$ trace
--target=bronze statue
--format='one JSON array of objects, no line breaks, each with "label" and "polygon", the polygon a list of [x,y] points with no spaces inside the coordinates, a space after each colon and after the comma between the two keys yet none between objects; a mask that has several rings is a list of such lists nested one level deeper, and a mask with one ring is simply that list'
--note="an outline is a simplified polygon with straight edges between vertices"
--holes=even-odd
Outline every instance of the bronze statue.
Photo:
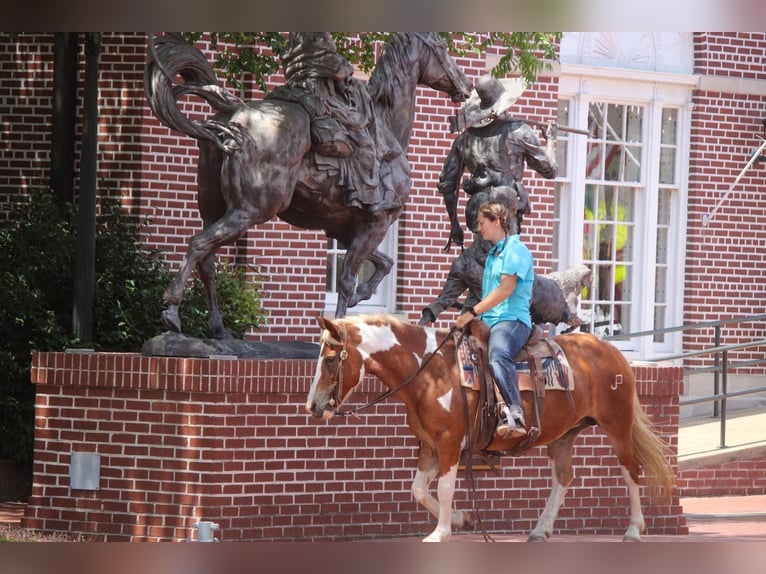
[{"label": "bronze statue", "polygon": [[[386,46],[367,85],[353,80],[323,33],[302,36],[315,44],[304,54],[315,63],[300,65],[299,50],[286,60],[289,81],[320,84],[327,80],[326,90],[345,90],[349,108],[329,115],[342,126],[352,153],[346,158],[336,156],[348,153],[338,140],[324,139],[316,125],[321,114],[310,112],[292,96],[281,99],[275,96],[246,104],[218,86],[214,73],[202,54],[179,35],[167,35],[151,42],[144,89],[152,111],[163,124],[199,140],[198,194],[203,230],[192,238],[180,269],[165,294],[164,324],[172,331],[182,331],[178,311],[187,279],[195,267],[208,291],[209,324],[214,337],[227,337],[216,301],[213,258],[217,249],[238,239],[249,227],[278,217],[299,228],[324,230],[328,237],[338,240],[347,249],[341,272],[336,317],[344,317],[349,307],[369,298],[394,264],[391,258],[377,250],[392,222],[398,218],[410,192],[410,169],[406,153],[413,121],[417,84],[424,84],[449,95],[454,102],[464,101],[470,93],[471,83],[449,55],[446,42],[435,33],[399,33]],[[218,113],[205,121],[190,120],[180,111],[176,100],[187,92],[206,99]],[[371,159],[359,160],[359,171],[352,174],[345,160],[353,157],[369,137],[379,166],[370,173]],[[366,259],[375,266],[370,278],[357,285],[358,270]],[[367,177],[369,185],[355,188],[348,183],[355,177]],[[361,90],[368,92],[372,117],[362,118],[366,99]],[[321,143],[338,141],[328,156]],[[355,126],[369,130],[359,138],[354,137]],[[385,203],[388,192],[398,205],[388,208]],[[320,164],[330,160],[340,160],[331,170]],[[293,35],[293,49],[302,46],[302,38]],[[316,124],[312,142],[311,123]]]},{"label": "bronze statue", "polygon": [[507,109],[518,99],[525,87],[524,80],[515,78],[501,81],[490,75],[484,75],[476,83],[475,93],[463,106],[459,124],[467,127],[454,141],[444,164],[437,187],[443,195],[451,225],[447,249],[452,244],[463,245],[464,233],[457,216],[458,186],[464,170],[468,170],[471,176],[463,182],[463,189],[471,196],[466,207],[466,225],[470,231],[476,233],[476,212],[480,206],[496,198],[515,198],[518,203],[518,217],[520,225],[523,215],[530,212],[529,198],[522,184],[525,163],[545,178],[553,179],[557,173],[556,152],[557,124],[549,121],[545,131],[546,144],[543,148],[537,135],[526,121],[508,116]]},{"label": "bronze statue", "polygon": [[336,178],[336,185],[348,190],[344,199],[346,205],[368,209],[371,213],[381,210],[392,212],[403,208],[390,181],[379,177],[380,162],[391,160],[402,152],[401,146],[391,135],[390,130],[378,130],[371,97],[364,83],[353,77],[353,68],[347,60],[338,54],[330,32],[290,32],[290,50],[282,57],[286,83],[268,94],[267,98],[298,102],[310,116],[310,134],[317,168],[332,173]]}]

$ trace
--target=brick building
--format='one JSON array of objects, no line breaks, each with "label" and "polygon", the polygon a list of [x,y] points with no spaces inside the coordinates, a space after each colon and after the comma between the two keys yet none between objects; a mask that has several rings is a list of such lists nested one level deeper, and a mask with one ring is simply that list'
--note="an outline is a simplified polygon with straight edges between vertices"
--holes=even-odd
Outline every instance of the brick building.
[{"label": "brick building", "polygon": [[[526,179],[534,207],[523,232],[535,255],[539,274],[585,262],[593,267],[598,283],[583,299],[583,313],[601,334],[636,332],[763,313],[762,260],[764,199],[758,190],[763,169],[758,161],[747,171],[706,227],[702,222],[724,196],[766,134],[764,100],[766,34],[756,33],[565,33],[560,45],[560,62],[526,91],[515,107],[519,115],[545,120],[557,117],[561,123],[593,132],[593,138],[561,133],[557,181],[544,180],[529,169]],[[152,220],[144,242],[165,252],[168,260],[177,266],[190,236],[202,228],[195,204],[197,148],[192,138],[166,130],[152,115],[143,96],[145,36],[137,34],[104,34],[100,67],[98,193],[119,196],[124,205]],[[397,261],[376,295],[351,312],[386,311],[414,320],[438,293],[457,248],[444,252],[449,225],[436,182],[452,138],[446,119],[456,108],[444,95],[422,86],[408,153],[412,168],[412,190],[407,206],[382,247]],[[300,230],[276,219],[252,230],[220,255],[251,266],[263,277],[263,304],[269,315],[268,325],[251,336],[260,339],[316,339],[315,315],[335,309],[334,270],[343,251],[320,232]],[[53,34],[0,36],[0,129],[0,219],[18,195],[48,185]],[[616,342],[631,359],[644,359],[712,345],[711,330],[683,334],[674,332]],[[495,53],[458,60],[474,80],[496,61]],[[724,332],[724,344],[758,338],[763,322]],[[211,113],[207,104],[189,100],[185,109],[201,118]],[[252,86],[244,99],[263,97]],[[439,325],[448,325],[453,314],[444,313]],[[739,354],[743,361],[755,357],[750,350]]]}]

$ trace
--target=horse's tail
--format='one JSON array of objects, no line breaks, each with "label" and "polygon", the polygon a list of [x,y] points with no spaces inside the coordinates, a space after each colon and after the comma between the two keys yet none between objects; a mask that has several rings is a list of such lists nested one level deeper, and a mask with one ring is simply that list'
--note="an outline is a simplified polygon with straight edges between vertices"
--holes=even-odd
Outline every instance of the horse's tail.
[{"label": "horse's tail", "polygon": [[634,422],[632,430],[632,439],[634,448],[639,464],[643,467],[650,493],[650,498],[662,501],[668,501],[675,482],[675,476],[667,458],[673,454],[666,442],[658,435],[654,426],[647,416],[639,401],[635,395],[633,405]]},{"label": "horse's tail", "polygon": [[[220,123],[192,120],[182,113],[178,106],[178,99],[187,94],[192,94],[205,99],[217,112],[233,112],[245,103],[225,88],[219,87],[216,75],[202,52],[190,44],[179,33],[170,33],[157,38],[149,34],[148,61],[145,71],[144,84],[145,92],[150,108],[159,121],[168,127],[197,139],[210,140],[223,150],[220,140]],[[177,79],[179,76],[184,80],[181,84]]]}]

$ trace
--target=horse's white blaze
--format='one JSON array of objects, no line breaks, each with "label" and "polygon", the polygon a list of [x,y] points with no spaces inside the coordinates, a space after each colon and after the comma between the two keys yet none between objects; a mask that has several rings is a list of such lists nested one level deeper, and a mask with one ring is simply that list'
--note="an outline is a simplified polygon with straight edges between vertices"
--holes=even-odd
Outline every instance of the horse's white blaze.
[{"label": "horse's white blaze", "polygon": [[311,385],[306,404],[306,410],[310,412],[311,410],[311,406],[314,401],[315,396],[317,387],[320,379],[321,371],[321,365],[322,359],[321,359],[324,349],[325,344],[322,341],[320,349],[319,358],[317,362],[314,378]]},{"label": "horse's white blaze", "polygon": [[451,408],[452,392],[451,388],[449,391],[437,399],[438,403],[448,412],[450,412]]},{"label": "horse's white blaze", "polygon": [[363,359],[367,359],[371,355],[377,352],[381,352],[386,351],[400,344],[389,325],[369,325],[361,322],[356,324],[361,336],[361,342],[356,348],[362,355]]}]

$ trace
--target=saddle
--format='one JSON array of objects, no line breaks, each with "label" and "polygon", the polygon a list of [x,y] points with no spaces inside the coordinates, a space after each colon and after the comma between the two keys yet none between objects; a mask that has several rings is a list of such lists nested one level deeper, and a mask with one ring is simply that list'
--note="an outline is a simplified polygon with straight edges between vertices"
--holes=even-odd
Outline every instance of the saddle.
[{"label": "saddle", "polygon": [[523,438],[509,451],[500,452],[487,450],[494,439],[494,433],[499,420],[499,409],[502,399],[488,363],[488,352],[489,328],[483,321],[474,320],[466,328],[466,332],[456,334],[457,358],[461,375],[461,386],[479,392],[479,405],[477,411],[477,418],[472,426],[473,432],[472,448],[483,453],[521,455],[534,445],[541,432],[540,403],[545,397],[546,390],[563,390],[571,394],[574,382],[565,356],[559,345],[551,338],[547,337],[538,325],[534,325],[529,338],[514,360],[517,366],[519,390],[533,392],[534,423]]}]

